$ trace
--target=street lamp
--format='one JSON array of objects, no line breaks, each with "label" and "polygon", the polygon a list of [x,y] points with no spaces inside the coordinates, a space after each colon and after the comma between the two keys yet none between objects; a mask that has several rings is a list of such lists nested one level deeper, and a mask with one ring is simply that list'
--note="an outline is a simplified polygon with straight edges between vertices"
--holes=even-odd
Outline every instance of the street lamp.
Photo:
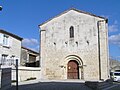
[{"label": "street lamp", "polygon": [[2,10],[2,6],[0,6],[0,12]]}]

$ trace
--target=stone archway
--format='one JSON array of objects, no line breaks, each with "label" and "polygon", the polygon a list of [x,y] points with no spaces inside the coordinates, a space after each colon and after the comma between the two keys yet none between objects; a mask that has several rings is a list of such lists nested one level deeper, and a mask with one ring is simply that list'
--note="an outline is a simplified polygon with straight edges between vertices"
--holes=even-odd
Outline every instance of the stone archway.
[{"label": "stone archway", "polygon": [[[66,79],[84,79],[84,73],[83,62],[79,56],[75,55],[70,55],[66,57],[65,60],[64,65],[66,68],[66,73],[65,71],[66,75],[66,77],[65,75]],[[74,77],[71,73],[70,75],[70,72],[75,74],[74,75]],[[70,64],[72,67],[69,67]],[[72,68],[70,71],[69,68]],[[73,70],[74,68],[75,70],[76,71]],[[70,76],[71,74],[71,78]],[[73,65],[75,66],[72,66]]]}]

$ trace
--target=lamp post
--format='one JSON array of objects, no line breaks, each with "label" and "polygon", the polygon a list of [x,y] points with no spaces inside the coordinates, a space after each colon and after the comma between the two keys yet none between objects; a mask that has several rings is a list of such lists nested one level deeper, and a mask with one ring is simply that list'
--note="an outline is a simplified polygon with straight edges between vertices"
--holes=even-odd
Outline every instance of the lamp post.
[{"label": "lamp post", "polygon": [[16,59],[16,90],[18,90],[18,59]]},{"label": "lamp post", "polygon": [[0,12],[2,10],[2,6],[0,6]]}]

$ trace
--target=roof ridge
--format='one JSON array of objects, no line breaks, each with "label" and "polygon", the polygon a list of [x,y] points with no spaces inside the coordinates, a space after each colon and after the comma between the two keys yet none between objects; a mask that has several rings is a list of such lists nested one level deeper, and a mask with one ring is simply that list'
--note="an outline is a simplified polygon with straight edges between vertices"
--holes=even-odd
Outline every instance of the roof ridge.
[{"label": "roof ridge", "polygon": [[36,53],[39,54],[39,52],[32,49],[24,46],[22,45],[21,47],[24,49],[26,49]]},{"label": "roof ridge", "polygon": [[41,26],[46,23],[57,17],[61,16],[62,14],[66,13],[71,10],[73,10],[77,12],[86,14],[97,17],[107,20],[109,20],[107,18],[93,14],[82,10],[77,9],[73,7],[72,7],[68,9],[63,11],[62,13],[58,14],[55,16],[51,18],[40,24],[37,26]]},{"label": "roof ridge", "polygon": [[21,37],[17,35],[7,31],[2,29],[0,29],[0,32],[6,34],[7,34],[13,37],[22,41],[24,39],[22,38]]}]

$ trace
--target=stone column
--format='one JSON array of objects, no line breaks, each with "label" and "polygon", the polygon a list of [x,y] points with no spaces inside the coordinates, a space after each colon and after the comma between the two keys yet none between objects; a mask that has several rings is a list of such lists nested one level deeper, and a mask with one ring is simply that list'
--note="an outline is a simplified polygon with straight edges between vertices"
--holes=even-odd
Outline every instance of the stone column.
[{"label": "stone column", "polygon": [[45,62],[46,62],[45,57],[46,57],[45,50],[46,44],[45,46],[46,40],[46,30],[40,30],[40,45],[41,49],[40,52],[40,56],[41,70],[41,78],[44,79],[45,79],[46,72],[45,65],[46,67]]}]

